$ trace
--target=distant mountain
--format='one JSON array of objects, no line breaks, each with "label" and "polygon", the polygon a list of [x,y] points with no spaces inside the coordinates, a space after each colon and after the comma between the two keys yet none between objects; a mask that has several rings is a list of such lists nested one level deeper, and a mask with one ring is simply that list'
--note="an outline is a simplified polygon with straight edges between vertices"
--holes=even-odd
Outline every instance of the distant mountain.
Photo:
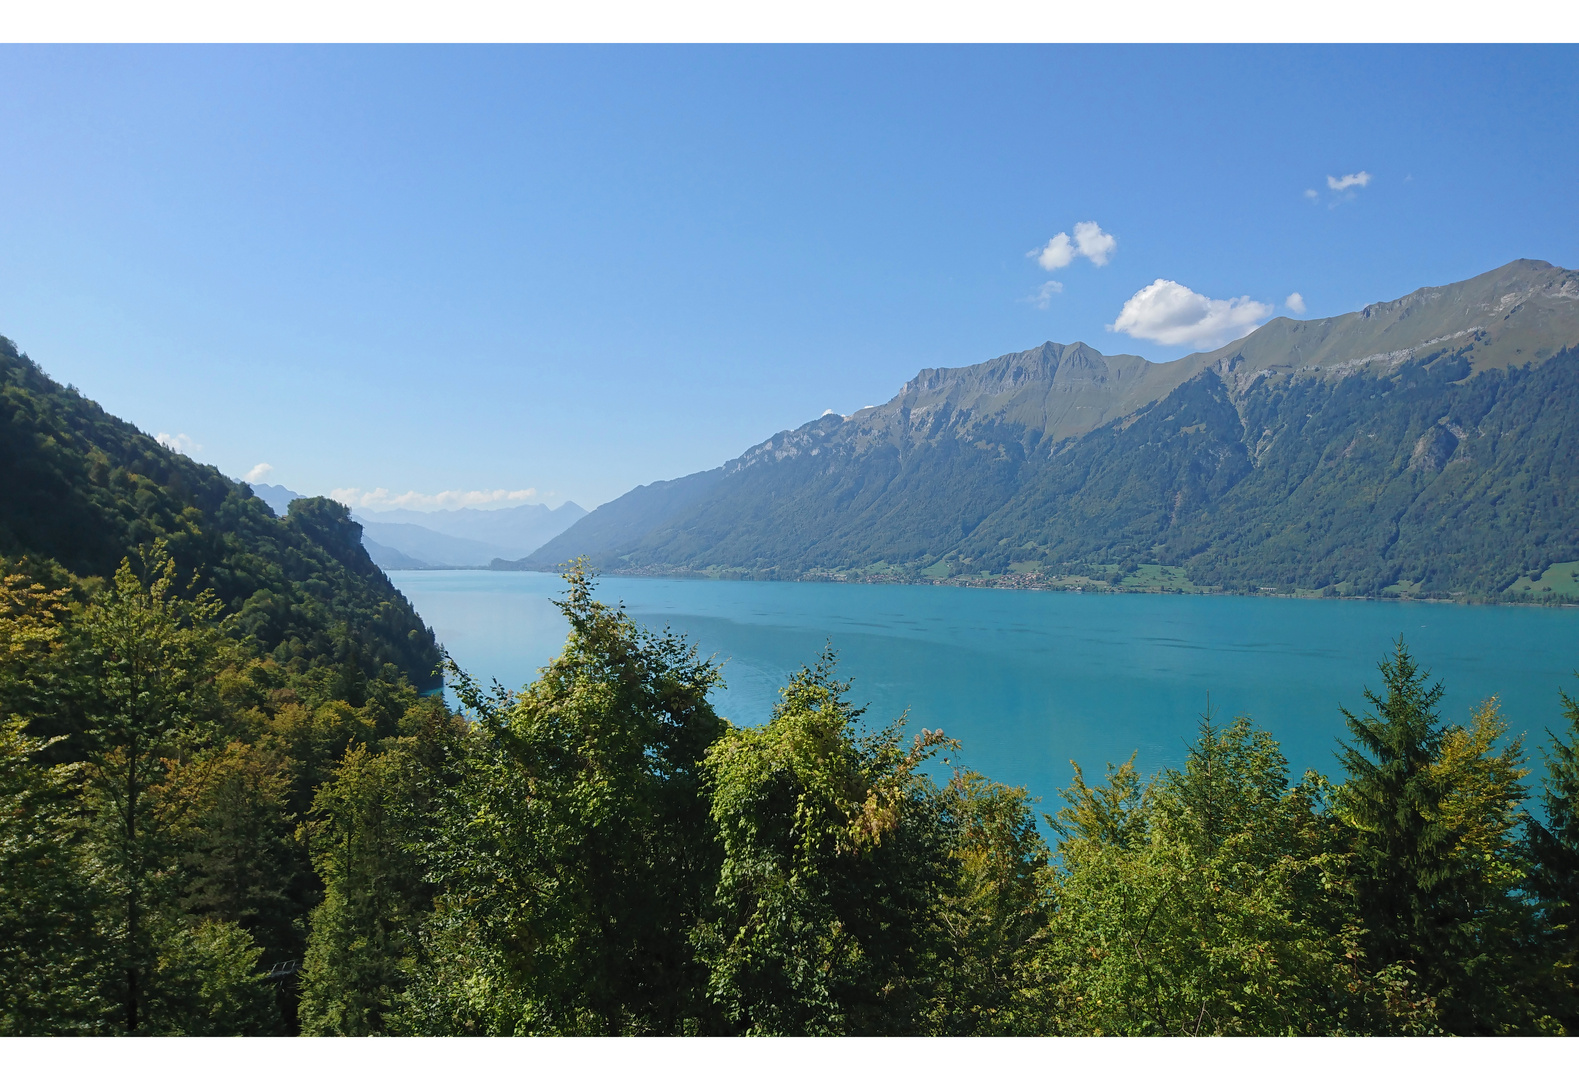
[{"label": "distant mountain", "polygon": [[251,485],[253,493],[259,498],[279,517],[285,517],[289,510],[289,505],[293,500],[304,497],[282,486],[261,483]]},{"label": "distant mountain", "polygon": [[393,549],[406,560],[424,563],[429,567],[482,567],[499,557],[505,549],[471,540],[442,534],[423,526],[383,522],[370,519],[359,511],[352,515],[363,527],[364,537],[388,549]]},{"label": "distant mountain", "polygon": [[[584,509],[569,501],[554,509],[538,504],[496,510],[386,511],[357,510],[351,516],[363,527],[363,544],[376,564],[386,570],[425,569],[486,566],[494,560],[515,559],[538,548],[587,514]],[[251,490],[281,518],[287,513],[291,502],[303,496],[281,485],[253,484]]]},{"label": "distant mountain", "polygon": [[561,534],[548,542],[525,559],[495,562],[491,568],[502,570],[538,568],[552,568],[581,554],[592,552],[614,552],[638,542],[653,529],[654,523],[666,520],[703,500],[723,477],[724,469],[719,468],[678,479],[640,486],[585,515]]},{"label": "distant mountain", "polygon": [[362,545],[376,565],[385,570],[417,570],[436,569],[433,565],[419,559],[415,559],[396,549],[388,547],[368,538],[364,531],[362,538]]},{"label": "distant mountain", "polygon": [[515,559],[530,554],[585,516],[587,512],[575,503],[568,501],[553,509],[540,503],[493,510],[472,509],[425,511],[400,510],[388,511],[358,510],[357,517],[367,525],[398,525],[417,526],[441,535],[486,545],[490,552],[484,563],[493,558]]},{"label": "distant mountain", "polygon": [[1455,285],[1428,288],[1333,319],[1275,320],[1238,342],[1163,365],[1054,343],[966,368],[924,370],[887,403],[844,417],[830,415],[769,439],[719,469],[635,490],[598,509],[516,566],[538,569],[583,553],[605,570],[913,580],[1010,576],[1025,583],[1134,579],[1142,566],[1176,567],[1168,580],[1222,588],[1492,595],[1579,555],[1579,273],[1525,259]]}]

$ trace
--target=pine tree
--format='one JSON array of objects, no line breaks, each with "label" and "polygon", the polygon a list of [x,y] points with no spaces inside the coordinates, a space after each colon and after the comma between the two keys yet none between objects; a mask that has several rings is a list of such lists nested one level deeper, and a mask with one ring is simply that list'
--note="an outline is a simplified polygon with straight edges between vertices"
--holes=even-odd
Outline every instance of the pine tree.
[{"label": "pine tree", "polygon": [[1444,794],[1431,767],[1441,748],[1444,726],[1436,709],[1445,691],[1440,683],[1427,685],[1428,674],[1417,666],[1400,636],[1393,656],[1379,663],[1385,694],[1366,689],[1365,696],[1376,711],[1360,718],[1346,708],[1340,709],[1356,743],[1343,748],[1339,757],[1349,778],[1342,790],[1342,813],[1357,834],[1356,850],[1361,863],[1360,914],[1368,930],[1367,952],[1376,965],[1416,960],[1434,939],[1444,894],[1444,873],[1453,840],[1435,812]]},{"label": "pine tree", "polygon": [[1570,1034],[1579,1030],[1579,701],[1561,691],[1566,730],[1551,734],[1541,799],[1544,821],[1532,817],[1527,826],[1526,845],[1530,866],[1527,890],[1540,903],[1542,937],[1555,980],[1554,1013]]},{"label": "pine tree", "polygon": [[1515,835],[1522,823],[1522,744],[1517,738],[1505,743],[1506,728],[1493,698],[1480,705],[1468,726],[1444,724],[1437,709],[1444,689],[1416,664],[1400,637],[1392,656],[1380,663],[1385,693],[1364,692],[1374,711],[1362,717],[1342,710],[1354,739],[1339,755],[1348,775],[1335,800],[1338,815],[1353,832],[1357,912],[1366,932],[1362,948],[1373,971],[1396,965],[1412,971],[1422,989],[1433,996],[1444,1028],[1459,1035],[1525,1031],[1538,1013],[1526,1000],[1531,988],[1519,946],[1528,936],[1528,910],[1511,895],[1521,875]]}]

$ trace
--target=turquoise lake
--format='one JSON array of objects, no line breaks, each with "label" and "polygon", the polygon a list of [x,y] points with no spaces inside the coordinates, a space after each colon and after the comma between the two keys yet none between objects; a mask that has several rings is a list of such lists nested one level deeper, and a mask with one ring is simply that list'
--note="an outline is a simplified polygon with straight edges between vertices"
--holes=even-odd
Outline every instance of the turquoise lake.
[{"label": "turquoise lake", "polygon": [[[870,705],[866,719],[881,724],[907,711],[912,729],[940,727],[964,744],[956,760],[995,779],[1027,788],[1050,808],[1078,760],[1090,777],[1135,753],[1143,773],[1178,764],[1208,702],[1219,720],[1246,714],[1277,735],[1296,775],[1308,767],[1334,774],[1336,741],[1346,733],[1338,706],[1364,710],[1363,689],[1381,686],[1376,666],[1398,635],[1444,685],[1443,716],[1464,721],[1476,701],[1497,694],[1514,733],[1526,732],[1533,747],[1560,723],[1559,686],[1579,694],[1579,609],[1215,596],[1061,593],[922,586],[862,585],[604,577],[596,593],[651,628],[670,626],[722,661],[727,687],[714,695],[715,707],[736,724],[764,723],[785,679],[832,641],[855,702]],[[567,625],[550,602],[564,587],[554,574],[407,570],[389,574],[461,665],[479,679],[518,689],[562,647]]]}]

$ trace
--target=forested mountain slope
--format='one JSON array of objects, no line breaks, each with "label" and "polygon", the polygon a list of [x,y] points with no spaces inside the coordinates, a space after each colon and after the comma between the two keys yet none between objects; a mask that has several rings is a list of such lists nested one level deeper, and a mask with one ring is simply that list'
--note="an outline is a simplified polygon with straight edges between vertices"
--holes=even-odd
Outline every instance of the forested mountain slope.
[{"label": "forested mountain slope", "polygon": [[1028,575],[1028,582],[1074,576],[1114,578],[1145,563],[1181,567],[1194,584],[1229,588],[1328,589],[1341,593],[1498,594],[1522,575],[1579,557],[1579,509],[1573,500],[1579,380],[1579,273],[1523,259],[1465,282],[1426,289],[1337,318],[1299,322],[1280,318],[1231,346],[1161,365],[1055,344],[967,368],[924,370],[889,403],[848,417],[826,416],[750,449],[704,486],[693,476],[672,482],[693,496],[606,523],[632,494],[599,509],[520,565],[543,566],[584,552],[608,570],[677,570],[783,576],[928,576]]},{"label": "forested mountain slope", "polygon": [[551,568],[589,552],[614,552],[641,540],[654,526],[696,505],[710,495],[723,476],[724,469],[718,468],[676,479],[640,486],[587,514],[525,559],[494,562],[493,569]]},{"label": "forested mountain slope", "polygon": [[248,487],[167,448],[71,389],[59,386],[7,339],[0,338],[0,458],[7,472],[0,493],[0,557],[52,560],[74,575],[105,577],[141,546],[162,538],[184,573],[196,572],[239,619],[239,630],[254,637],[280,661],[354,663],[372,676],[391,663],[419,687],[436,685],[437,647],[431,632],[362,549],[359,527],[341,505],[322,498],[296,500],[286,517],[278,519]]}]

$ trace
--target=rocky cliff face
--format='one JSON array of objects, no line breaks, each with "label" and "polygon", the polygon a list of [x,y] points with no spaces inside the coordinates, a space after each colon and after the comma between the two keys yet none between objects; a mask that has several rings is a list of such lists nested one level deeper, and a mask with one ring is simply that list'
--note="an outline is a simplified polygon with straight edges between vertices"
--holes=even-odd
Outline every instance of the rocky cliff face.
[{"label": "rocky cliff face", "polygon": [[1370,304],[1360,311],[1321,320],[1275,319],[1247,337],[1212,352],[1185,357],[1176,363],[1234,373],[1241,389],[1246,380],[1266,374],[1317,374],[1333,379],[1356,373],[1386,374],[1406,363],[1444,352],[1462,352],[1474,373],[1543,361],[1579,341],[1579,273],[1536,260],[1520,260],[1462,282],[1419,289],[1400,299]]}]

